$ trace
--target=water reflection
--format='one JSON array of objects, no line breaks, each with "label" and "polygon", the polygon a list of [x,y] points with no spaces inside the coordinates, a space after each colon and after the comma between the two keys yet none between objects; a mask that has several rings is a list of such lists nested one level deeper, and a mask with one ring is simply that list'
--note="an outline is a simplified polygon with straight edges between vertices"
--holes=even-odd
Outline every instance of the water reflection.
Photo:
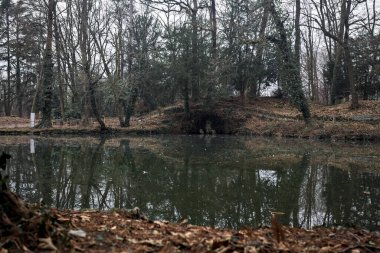
[{"label": "water reflection", "polygon": [[357,154],[355,160],[361,162],[353,164],[351,155],[344,150],[340,153],[331,148],[303,146],[296,143],[273,143],[273,140],[261,140],[244,138],[226,137],[205,138],[184,136],[133,138],[109,141],[104,139],[92,141],[83,140],[61,141],[45,139],[35,140],[35,152],[31,154],[30,143],[20,144],[2,144],[2,149],[12,154],[13,158],[8,169],[11,176],[11,187],[30,202],[36,202],[41,199],[48,205],[64,209],[75,209],[94,208],[98,209],[129,208],[137,206],[151,218],[177,221],[182,218],[189,218],[191,223],[212,226],[238,228],[245,225],[255,227],[269,224],[270,211],[280,211],[285,213],[282,218],[283,223],[295,226],[311,227],[317,225],[358,225],[373,229],[379,229],[380,201],[380,174],[367,169],[380,159],[372,149]]}]

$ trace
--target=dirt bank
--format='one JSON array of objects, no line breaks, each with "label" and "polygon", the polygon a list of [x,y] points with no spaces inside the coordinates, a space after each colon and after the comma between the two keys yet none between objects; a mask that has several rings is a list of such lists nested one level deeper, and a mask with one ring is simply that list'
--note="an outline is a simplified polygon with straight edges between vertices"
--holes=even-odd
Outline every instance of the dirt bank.
[{"label": "dirt bank", "polygon": [[[272,98],[259,98],[243,104],[236,98],[230,98],[206,106],[199,104],[192,105],[190,118],[185,118],[182,105],[178,104],[153,111],[149,113],[133,117],[131,121],[131,126],[127,128],[119,128],[117,118],[106,118],[105,122],[109,129],[102,133],[115,135],[132,134],[158,134],[162,133],[171,134],[228,134],[283,137],[315,139],[348,140],[346,141],[359,140],[380,141],[380,101],[360,101],[361,107],[356,110],[349,110],[349,102],[333,106],[326,106],[311,104],[312,123],[305,126],[300,113],[285,100]],[[64,134],[79,135],[89,134],[96,135],[100,133],[96,122],[86,127],[81,126],[78,120],[68,120],[62,125],[55,120],[53,128],[47,129],[30,129],[28,119],[13,117],[0,117],[0,135],[22,135],[26,134],[41,135],[60,135]]]}]

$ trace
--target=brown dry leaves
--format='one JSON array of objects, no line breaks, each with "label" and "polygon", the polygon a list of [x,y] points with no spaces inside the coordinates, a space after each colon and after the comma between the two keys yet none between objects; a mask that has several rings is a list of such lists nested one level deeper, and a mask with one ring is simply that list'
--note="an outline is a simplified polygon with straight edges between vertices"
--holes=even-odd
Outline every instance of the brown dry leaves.
[{"label": "brown dry leaves", "polygon": [[320,116],[334,116],[332,115],[339,116],[348,118],[357,115],[369,115],[380,116],[380,102],[378,101],[372,100],[361,100],[360,102],[360,106],[359,108],[354,110],[350,109],[350,102],[347,102],[340,104],[332,106],[328,106],[313,104],[312,105],[311,109],[314,114]]},{"label": "brown dry leaves", "polygon": [[163,253],[180,252],[242,252],[246,253],[253,252],[357,252],[373,252],[380,251],[380,234],[376,232],[370,232],[363,230],[328,228],[320,228],[311,230],[283,227],[285,240],[279,243],[274,239],[270,228],[253,229],[247,228],[238,231],[189,225],[185,223],[181,224],[174,224],[164,221],[149,221],[127,217],[124,212],[82,212],[69,211],[57,213],[62,221],[70,220],[71,227],[84,230],[87,237],[70,236],[71,251],[84,252],[159,252]]},{"label": "brown dry leaves", "polygon": [[[162,253],[189,252],[215,252],[219,253],[230,252],[254,253],[261,252],[380,252],[380,233],[361,230],[338,228],[318,228],[311,230],[285,227],[281,226],[282,239],[278,241],[273,234],[273,228],[263,228],[257,229],[245,228],[240,230],[220,229],[190,225],[185,221],[175,224],[164,221],[148,221],[137,208],[130,211],[122,210],[110,212],[88,211],[61,211],[54,209],[50,209],[45,216],[44,222],[33,223],[35,219],[40,220],[40,215],[24,221],[23,228],[36,227],[25,231],[21,231],[20,236],[12,235],[0,238],[0,253],[15,252],[158,252]],[[46,228],[45,236],[39,235],[38,229],[43,223]]]},{"label": "brown dry leaves", "polygon": [[261,136],[294,137],[341,140],[380,140],[380,128],[379,124],[380,114],[380,101],[360,101],[360,108],[355,110],[350,110],[350,102],[332,106],[326,106],[314,104],[311,105],[311,112],[314,124],[306,126],[303,122],[300,112],[283,100],[271,98],[260,98],[249,103],[241,110],[239,106],[237,115],[251,115],[247,119],[242,127],[237,131],[240,133],[251,134]]}]

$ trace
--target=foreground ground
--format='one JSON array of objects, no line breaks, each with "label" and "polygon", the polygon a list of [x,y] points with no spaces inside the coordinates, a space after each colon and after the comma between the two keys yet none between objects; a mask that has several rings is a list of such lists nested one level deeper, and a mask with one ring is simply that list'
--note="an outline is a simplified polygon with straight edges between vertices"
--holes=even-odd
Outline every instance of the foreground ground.
[{"label": "foreground ground", "polygon": [[[246,253],[263,252],[348,252],[352,253],[367,252],[380,252],[380,233],[360,229],[336,228],[317,228],[310,230],[286,227],[272,227],[253,229],[248,227],[237,230],[219,229],[190,225],[185,222],[174,224],[163,221],[149,221],[136,210],[125,211],[121,210],[110,212],[86,211],[59,211],[52,209],[36,215],[32,219],[20,222],[19,227],[25,230],[15,235],[7,235],[5,230],[1,228],[0,247],[0,252],[136,252],[159,252],[163,253],[186,252],[242,252]],[[37,220],[39,214],[43,218]],[[275,238],[277,232],[279,237]]]},{"label": "foreground ground", "polygon": [[[182,105],[178,104],[146,113],[139,112],[132,118],[130,127],[121,129],[117,118],[105,118],[105,123],[109,129],[109,133],[116,134],[126,134],[189,133],[196,134],[203,133],[232,134],[317,139],[348,140],[380,140],[380,101],[360,101],[361,107],[356,110],[349,110],[350,102],[332,106],[327,106],[311,104],[312,123],[305,126],[300,113],[285,100],[272,98],[259,98],[243,104],[238,98],[231,98],[208,105],[195,104],[191,107],[192,114],[189,120],[185,120]],[[83,127],[78,120],[68,120],[62,125],[55,121],[52,129],[30,129],[28,118],[6,117],[0,117],[0,135],[13,134],[95,134],[99,132],[97,123],[93,122],[90,126]]]}]

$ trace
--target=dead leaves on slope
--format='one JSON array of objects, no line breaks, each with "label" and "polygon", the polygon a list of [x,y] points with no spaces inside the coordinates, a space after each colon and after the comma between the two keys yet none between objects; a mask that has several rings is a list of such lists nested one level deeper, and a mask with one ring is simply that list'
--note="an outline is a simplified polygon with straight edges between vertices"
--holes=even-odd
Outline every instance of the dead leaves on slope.
[{"label": "dead leaves on slope", "polygon": [[364,230],[360,230],[337,228],[318,228],[314,230],[307,230],[282,226],[280,231],[284,234],[282,240],[277,241],[272,228],[263,228],[257,229],[245,228],[238,231],[226,229],[221,229],[183,224],[175,224],[164,221],[152,221],[141,219],[132,219],[127,217],[124,211],[105,212],[58,212],[62,218],[71,217],[71,226],[86,232],[86,237],[71,236],[71,251],[94,252],[159,252],[163,253],[182,252],[216,252],[220,253],[229,252],[309,252],[357,252],[375,252],[380,250],[380,234],[376,232],[371,232]]}]

